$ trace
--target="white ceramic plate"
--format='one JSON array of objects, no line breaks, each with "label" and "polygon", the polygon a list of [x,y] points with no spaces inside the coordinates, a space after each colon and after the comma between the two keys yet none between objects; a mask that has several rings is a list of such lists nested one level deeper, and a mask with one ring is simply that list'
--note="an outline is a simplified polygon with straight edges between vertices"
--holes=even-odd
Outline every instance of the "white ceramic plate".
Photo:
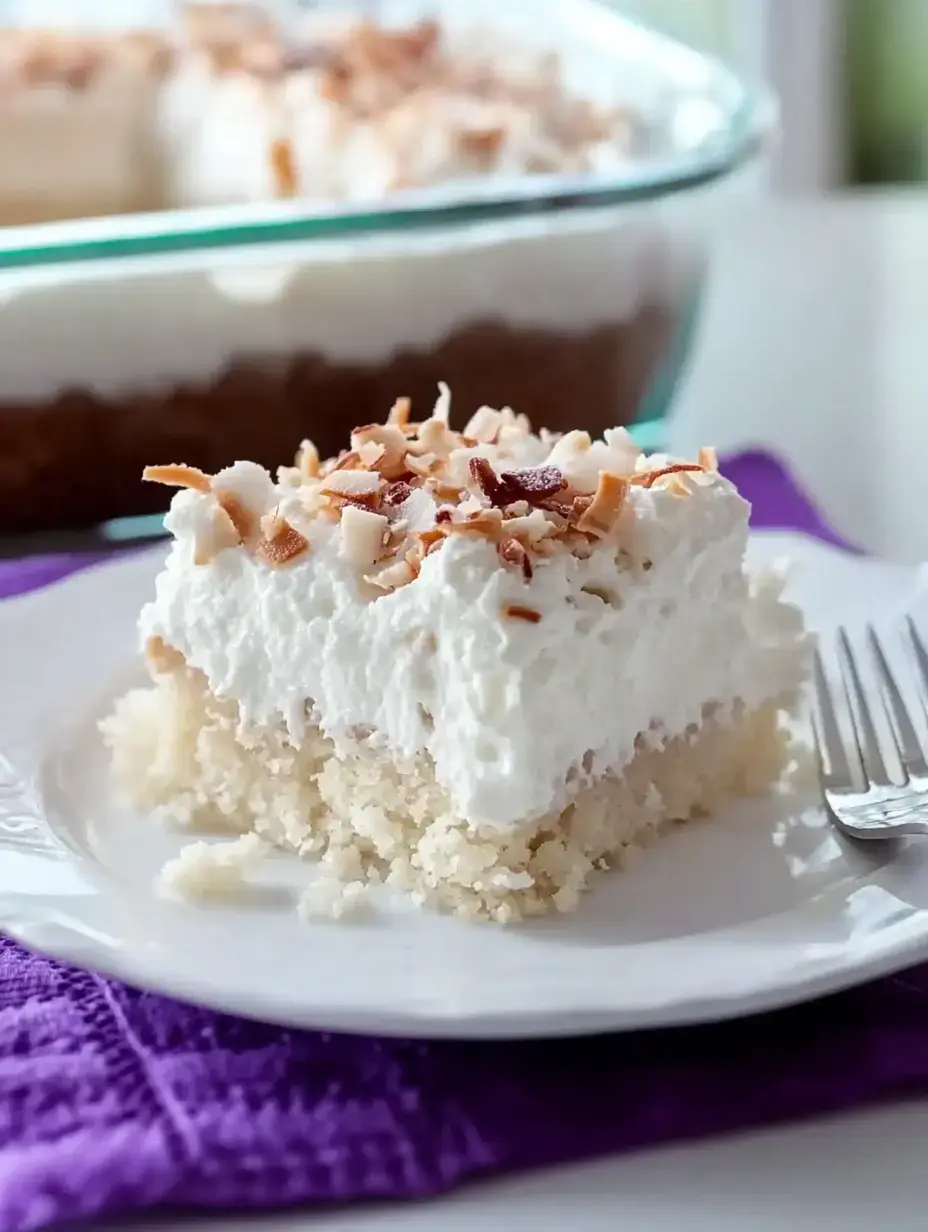
[{"label": "white ceramic plate", "polygon": [[[55,587],[0,605],[0,846],[0,929],[41,951],[182,999],[283,1024],[378,1033],[470,1037],[547,1035],[716,1020],[804,1000],[928,958],[928,843],[895,850],[848,848],[831,829],[815,800],[789,798],[745,804],[718,818],[675,831],[646,852],[632,871],[603,877],[577,914],[508,929],[457,922],[387,902],[373,916],[337,923],[301,924],[292,908],[308,867],[284,856],[269,861],[259,883],[235,906],[191,907],[160,899],[153,888],[157,870],[186,840],[116,805],[109,792],[96,720],[132,676],[136,613],[149,594],[161,557],[156,551],[82,573]],[[906,567],[855,559],[803,538],[768,534],[751,544],[757,562],[788,555],[798,563],[794,592],[814,628],[896,619],[915,593],[915,573]]]}]

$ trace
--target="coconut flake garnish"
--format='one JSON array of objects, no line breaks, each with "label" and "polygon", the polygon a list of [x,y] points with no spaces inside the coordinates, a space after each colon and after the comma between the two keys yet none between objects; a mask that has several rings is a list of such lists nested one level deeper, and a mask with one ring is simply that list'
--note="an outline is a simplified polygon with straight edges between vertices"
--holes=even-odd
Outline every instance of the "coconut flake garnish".
[{"label": "coconut flake garnish", "polygon": [[377,471],[352,470],[338,470],[324,478],[322,489],[323,494],[335,496],[360,496],[377,493],[383,485],[383,479]]},{"label": "coconut flake garnish", "polygon": [[[398,426],[388,425],[369,425],[355,429],[351,437],[352,450],[356,450],[363,464],[376,470],[389,481],[396,478],[406,472],[405,457],[409,446],[405,434]],[[372,447],[381,447],[381,453],[371,461],[371,453],[364,453]]]},{"label": "coconut flake garnish", "polygon": [[439,382],[439,397],[435,405],[433,412],[433,418],[446,424],[450,423],[450,418],[452,397],[450,387],[444,382]]},{"label": "coconut flake garnish", "polygon": [[343,509],[340,522],[342,538],[341,551],[345,559],[358,569],[371,569],[383,553],[384,535],[390,525],[386,516],[349,505]]},{"label": "coconut flake garnish", "polygon": [[256,555],[271,565],[277,567],[290,563],[305,553],[309,547],[309,541],[283,518],[273,516],[267,519],[262,527],[262,536],[255,548]]},{"label": "coconut flake garnish", "polygon": [[320,459],[318,450],[312,440],[304,439],[301,444],[296,460],[296,469],[306,478],[312,479],[318,477],[320,470]]},{"label": "coconut flake garnish", "polygon": [[704,447],[696,463],[677,461],[667,455],[644,456],[624,428],[609,429],[595,442],[586,431],[572,431],[561,438],[543,431],[535,437],[527,420],[508,408],[479,407],[461,434],[450,427],[450,391],[443,383],[432,415],[422,423],[412,423],[409,399],[397,399],[386,422],[355,428],[347,450],[322,464],[312,443],[304,440],[294,467],[281,470],[276,488],[264,467],[240,462],[214,476],[182,464],[147,468],[145,479],[191,488],[197,494],[185,519],[194,528],[195,559],[204,564],[223,548],[242,545],[272,565],[285,564],[306,552],[310,541],[287,521],[287,489],[300,506],[299,526],[306,517],[340,523],[341,553],[379,590],[390,592],[416,579],[425,557],[453,536],[480,536],[494,543],[502,565],[519,570],[528,582],[533,576],[535,562],[565,553],[586,560],[598,549],[598,541],[617,535],[635,509],[627,499],[629,486],[656,486],[686,496],[714,483],[715,451]]},{"label": "coconut flake garnish", "polygon": [[605,537],[611,532],[618,519],[627,496],[630,484],[626,478],[603,472],[600,476],[596,493],[591,503],[584,511],[577,524],[578,530],[600,537]]},{"label": "coconut flake garnish", "polygon": [[209,493],[213,478],[198,468],[184,464],[165,464],[144,467],[142,477],[144,481],[194,490],[203,493]]},{"label": "coconut flake garnish", "polygon": [[488,406],[483,406],[474,414],[465,426],[463,436],[479,443],[491,444],[496,441],[503,421],[501,412]]}]

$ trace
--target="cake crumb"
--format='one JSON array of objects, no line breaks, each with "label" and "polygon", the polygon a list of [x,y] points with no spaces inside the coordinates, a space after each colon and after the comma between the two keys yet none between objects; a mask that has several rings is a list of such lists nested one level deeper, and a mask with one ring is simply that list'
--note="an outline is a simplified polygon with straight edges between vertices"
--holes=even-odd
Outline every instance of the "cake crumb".
[{"label": "cake crumb", "polygon": [[177,857],[165,864],[157,879],[157,887],[161,893],[193,902],[232,898],[242,890],[246,883],[248,873],[259,864],[268,850],[263,838],[254,833],[248,833],[228,843],[211,843],[199,841],[186,845]]},{"label": "cake crumb", "polygon": [[369,907],[370,883],[360,881],[340,882],[333,878],[323,876],[313,883],[300,897],[297,908],[298,916],[305,922],[324,920],[338,921],[348,916],[356,916]]}]

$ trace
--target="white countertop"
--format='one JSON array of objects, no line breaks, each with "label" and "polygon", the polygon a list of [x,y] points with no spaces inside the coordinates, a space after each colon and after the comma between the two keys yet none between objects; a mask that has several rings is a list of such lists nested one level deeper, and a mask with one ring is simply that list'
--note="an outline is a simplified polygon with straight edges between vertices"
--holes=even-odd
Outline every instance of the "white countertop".
[{"label": "white countertop", "polygon": [[[681,399],[673,435],[680,446],[713,443],[722,448],[764,443],[788,457],[838,528],[873,552],[905,560],[928,558],[928,350],[928,196],[901,194],[864,200],[778,204],[759,208],[729,227],[722,241],[700,349]],[[539,1232],[793,1232],[870,1232],[878,1221],[902,1232],[926,1226],[928,1102],[557,1170],[513,1181],[477,1186],[437,1203],[270,1219],[197,1222],[198,1232],[238,1232],[248,1226],[302,1232],[487,1232],[505,1227]]]},{"label": "white countertop", "polygon": [[928,559],[928,520],[925,516],[923,473],[928,465],[928,357],[924,346],[928,316],[928,195],[912,192],[821,201],[784,202],[745,210],[722,236],[700,344],[678,406],[673,439],[682,449],[707,442],[726,449],[752,443],[766,444],[786,456],[841,532],[876,554],[908,561]]}]

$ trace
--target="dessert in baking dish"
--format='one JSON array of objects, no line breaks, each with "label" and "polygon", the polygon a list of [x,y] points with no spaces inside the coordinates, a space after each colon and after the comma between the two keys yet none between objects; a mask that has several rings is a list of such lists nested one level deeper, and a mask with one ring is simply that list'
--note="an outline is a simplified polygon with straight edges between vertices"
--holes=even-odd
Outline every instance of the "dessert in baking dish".
[{"label": "dessert in baking dish", "polygon": [[[272,468],[302,436],[312,436],[324,457],[337,451],[353,426],[376,417],[398,388],[426,402],[440,379],[453,384],[461,429],[473,408],[497,399],[560,431],[571,429],[574,402],[586,406],[590,430],[634,421],[649,392],[666,399],[665,379],[685,352],[705,256],[704,204],[696,193],[614,209],[543,211],[478,226],[436,220],[432,227],[257,249],[247,245],[146,261],[66,266],[53,280],[26,270],[8,274],[0,318],[0,522],[7,532],[75,526],[164,509],[164,492],[137,484],[139,469],[153,456],[180,456],[211,474],[244,456]],[[381,27],[355,19],[281,22],[247,6],[188,7],[183,27],[94,37],[19,30],[0,33],[0,68],[10,90],[0,108],[0,148],[11,171],[0,183],[0,217],[7,222],[154,207],[202,207],[203,228],[227,202],[246,212],[271,199],[305,195],[323,204],[372,202],[405,188],[429,189],[455,201],[455,187],[547,172],[601,172],[639,154],[653,125],[620,101],[627,73],[590,33],[616,19],[596,4],[544,4],[545,20],[522,41],[472,16],[472,0],[440,0],[436,20]],[[607,88],[588,98],[582,90],[594,80]],[[231,228],[245,216],[220,215]],[[563,74],[549,52],[562,52]]]},{"label": "dessert in baking dish", "polygon": [[394,27],[357,17],[311,15],[280,21],[254,5],[183,5],[183,21],[160,30],[78,33],[20,27],[0,29],[0,147],[7,169],[0,185],[0,222],[10,224],[131,211],[268,201],[299,196],[322,202],[376,202],[397,191],[465,180],[618,170],[643,138],[643,126],[626,107],[601,105],[567,90],[556,54],[531,52],[484,29],[464,35],[429,19]]},{"label": "dessert in baking dish", "polygon": [[[513,412],[482,408],[459,434],[449,427],[445,394],[430,419],[413,425],[404,399],[385,423],[357,427],[341,456],[322,464],[310,442],[276,480],[261,467],[242,461],[212,477],[181,464],[150,468],[147,478],[181,487],[168,516],[174,543],[139,627],[153,683],[124,697],[104,725],[117,782],[133,801],[186,825],[220,827],[247,836],[237,852],[250,857],[259,838],[317,863],[306,909],[337,913],[372,884],[387,883],[420,904],[504,922],[553,909],[571,911],[596,871],[609,867],[671,822],[681,822],[776,782],[790,754],[781,721],[804,677],[806,649],[800,614],[780,597],[778,583],[745,572],[748,507],[705,450],[692,462],[641,454],[621,428],[593,442],[585,432],[537,435]],[[225,886],[236,874],[234,851],[197,846],[167,872],[168,882],[187,892]]]}]

